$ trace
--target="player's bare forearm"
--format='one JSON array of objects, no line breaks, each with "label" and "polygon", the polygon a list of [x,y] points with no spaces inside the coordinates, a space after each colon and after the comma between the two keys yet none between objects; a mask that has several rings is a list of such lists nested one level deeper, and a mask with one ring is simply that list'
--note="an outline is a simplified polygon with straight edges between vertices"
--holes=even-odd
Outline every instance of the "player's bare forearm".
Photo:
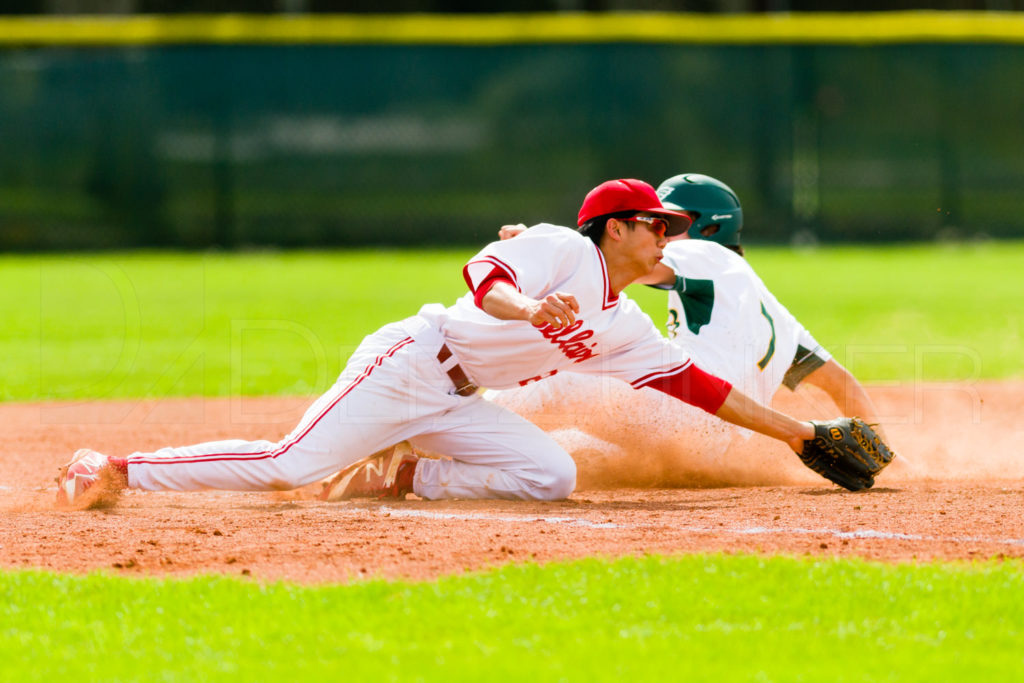
[{"label": "player's bare forearm", "polygon": [[[879,423],[877,408],[865,389],[851,373],[834,359],[830,360],[806,377],[805,382],[823,390],[839,409],[841,414],[858,416],[871,424]],[[887,437],[881,427],[876,426],[875,430],[883,439]]]},{"label": "player's bare forearm", "polygon": [[633,282],[646,285],[673,285],[676,280],[676,274],[672,269],[662,263],[658,263],[650,274],[642,276]]},{"label": "player's bare forearm", "polygon": [[557,328],[565,327],[575,322],[575,314],[579,312],[579,304],[573,295],[561,292],[557,292],[547,295],[543,300],[536,300],[516,290],[510,283],[498,282],[484,296],[481,302],[482,309],[490,315],[502,320],[523,320],[537,326],[551,325]]},{"label": "player's bare forearm", "polygon": [[734,388],[730,391],[725,401],[715,414],[718,418],[785,442],[797,453],[802,452],[804,440],[814,439],[814,427],[808,422],[803,422],[771,408],[760,404]]}]

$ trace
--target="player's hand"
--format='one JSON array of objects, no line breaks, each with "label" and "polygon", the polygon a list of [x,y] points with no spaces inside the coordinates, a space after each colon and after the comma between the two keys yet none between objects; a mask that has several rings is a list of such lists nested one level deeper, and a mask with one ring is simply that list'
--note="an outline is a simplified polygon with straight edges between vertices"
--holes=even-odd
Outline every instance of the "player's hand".
[{"label": "player's hand", "polygon": [[526,225],[520,223],[513,225],[504,225],[499,231],[499,236],[500,240],[505,240],[513,238],[527,229]]},{"label": "player's hand", "polygon": [[561,292],[555,292],[536,302],[530,308],[528,321],[535,326],[540,327],[547,325],[557,328],[567,327],[575,322],[575,315],[580,310],[578,302],[573,295]]}]

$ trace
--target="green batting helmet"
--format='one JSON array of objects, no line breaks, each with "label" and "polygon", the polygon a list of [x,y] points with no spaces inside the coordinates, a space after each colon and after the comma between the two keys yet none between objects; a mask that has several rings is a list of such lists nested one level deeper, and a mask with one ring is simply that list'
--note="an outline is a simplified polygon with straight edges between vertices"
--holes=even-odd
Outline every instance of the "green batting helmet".
[{"label": "green batting helmet", "polygon": [[695,216],[688,234],[690,238],[709,240],[730,247],[739,247],[742,224],[742,210],[740,202],[734,191],[723,182],[705,175],[693,173],[685,173],[666,179],[657,189],[657,194],[665,208],[690,212]]}]

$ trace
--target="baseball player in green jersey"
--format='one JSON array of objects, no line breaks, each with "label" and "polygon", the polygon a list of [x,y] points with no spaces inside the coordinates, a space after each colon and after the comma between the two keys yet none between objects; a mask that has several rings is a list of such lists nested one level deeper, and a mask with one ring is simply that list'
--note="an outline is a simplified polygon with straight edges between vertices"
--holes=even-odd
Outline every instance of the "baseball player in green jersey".
[{"label": "baseball player in green jersey", "polygon": [[686,212],[693,220],[687,239],[673,241],[665,248],[663,259],[653,272],[638,282],[668,290],[669,298],[667,329],[669,337],[689,348],[709,367],[727,371],[724,377],[740,381],[738,385],[762,402],[768,402],[782,384],[792,391],[803,381],[824,390],[844,414],[856,415],[877,423],[877,410],[861,383],[828,353],[770,292],[745,260],[740,238],[743,223],[741,202],[729,186],[713,177],[686,172],[667,179],[656,189],[665,206]]},{"label": "baseball player in green jersey", "polygon": [[[857,379],[835,360],[771,293],[743,257],[740,235],[743,225],[742,206],[734,191],[725,183],[706,175],[687,173],[668,178],[656,190],[665,207],[687,213],[693,221],[686,235],[668,242],[659,265],[637,282],[668,291],[668,337],[685,348],[698,363],[766,405],[782,385],[794,391],[803,381],[824,391],[844,415],[858,415],[870,422],[878,422],[876,406]],[[563,375],[543,386],[488,393],[489,398],[557,431],[565,429],[578,443],[581,432],[597,439],[597,444],[627,448],[636,443],[638,432],[594,410],[567,416],[565,406],[628,402],[636,417],[657,415],[659,400],[645,393],[627,398],[614,383],[577,375]],[[749,431],[712,423],[691,410],[683,420],[679,411],[664,419],[676,429],[688,427],[703,434],[700,457],[711,470],[737,436],[749,436]],[[520,233],[525,226],[504,226],[499,234],[504,240]],[[566,419],[551,418],[561,412]],[[651,438],[649,429],[640,438]]]}]

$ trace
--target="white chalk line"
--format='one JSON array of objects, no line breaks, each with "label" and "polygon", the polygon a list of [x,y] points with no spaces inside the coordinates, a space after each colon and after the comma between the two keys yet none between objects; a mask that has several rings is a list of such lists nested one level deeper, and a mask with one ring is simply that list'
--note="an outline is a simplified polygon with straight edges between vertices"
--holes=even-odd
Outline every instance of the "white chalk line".
[{"label": "white chalk line", "polygon": [[[719,533],[742,535],[824,535],[842,539],[869,539],[964,543],[989,543],[1001,545],[1024,546],[1024,539],[946,536],[938,536],[881,531],[870,529],[848,531],[826,528],[783,527],[775,528],[757,526],[751,527],[710,527],[688,526],[673,528],[679,531],[696,534]],[[513,515],[502,515],[487,513],[468,513],[436,512],[419,509],[408,509],[382,506],[377,508],[359,508],[366,511],[394,517],[474,521],[497,521],[513,523],[532,523],[563,524],[568,526],[601,529],[654,528],[665,525],[639,524],[624,524],[608,522],[598,522],[576,517]]]},{"label": "white chalk line", "polygon": [[990,543],[1006,545],[1024,546],[1024,539],[1005,538],[1000,539],[977,537],[936,536],[890,532],[885,532],[868,529],[852,531],[843,531],[832,529],[786,528],[773,529],[764,527],[754,527],[739,529],[721,529],[688,527],[684,530],[700,533],[720,531],[738,534],[794,534],[811,535],[826,534],[842,539],[856,539],[865,538],[872,539],[924,541],[963,543]]},{"label": "white chalk line", "polygon": [[610,528],[623,528],[624,525],[607,522],[597,522],[575,517],[499,515],[486,513],[446,513],[423,510],[396,508],[388,506],[382,506],[373,509],[361,508],[367,511],[375,511],[383,515],[398,517],[417,517],[421,518],[468,521],[477,520],[523,523],[532,523],[541,522],[553,524],[601,529]]},{"label": "white chalk line", "polygon": [[[689,526],[673,528],[679,531],[696,534],[775,535],[823,535],[841,539],[867,539],[947,542],[959,544],[988,543],[997,545],[1024,546],[1024,539],[922,535],[864,529],[851,531],[823,528],[781,527],[773,528],[756,526],[752,527],[708,527]],[[345,514],[375,513],[383,516],[464,521],[494,521],[523,524],[542,523],[594,529],[654,528],[665,525],[638,524],[625,524],[610,522],[599,522],[577,517],[532,515],[503,515],[487,513],[468,513],[440,512],[418,509],[398,508],[384,505],[371,508],[359,507],[345,508]],[[21,490],[44,491],[55,487],[14,487],[0,486],[0,491],[12,491]],[[252,492],[217,491],[220,496],[252,496]],[[337,513],[340,509],[336,508],[332,512]]]}]

